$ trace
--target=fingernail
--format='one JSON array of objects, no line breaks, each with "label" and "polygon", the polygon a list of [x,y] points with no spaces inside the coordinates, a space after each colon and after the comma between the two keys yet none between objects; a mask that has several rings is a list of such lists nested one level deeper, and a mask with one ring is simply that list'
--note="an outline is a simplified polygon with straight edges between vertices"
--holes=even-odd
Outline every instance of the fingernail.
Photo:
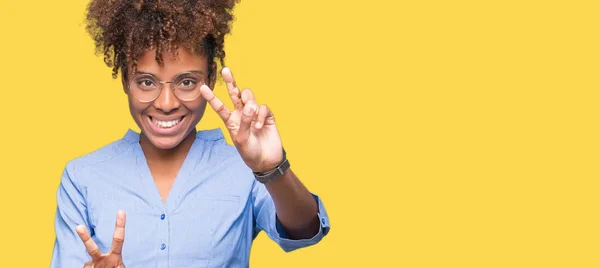
[{"label": "fingernail", "polygon": [[253,105],[246,105],[244,108],[243,112],[246,116],[250,116],[254,114],[253,113],[255,109],[255,108],[251,106]]},{"label": "fingernail", "polygon": [[201,86],[201,90],[204,86],[207,90],[213,91],[213,89],[208,86],[209,85],[204,84]]},{"label": "fingernail", "polygon": [[255,125],[255,128],[259,129],[261,127],[261,123],[259,122],[258,121]]}]

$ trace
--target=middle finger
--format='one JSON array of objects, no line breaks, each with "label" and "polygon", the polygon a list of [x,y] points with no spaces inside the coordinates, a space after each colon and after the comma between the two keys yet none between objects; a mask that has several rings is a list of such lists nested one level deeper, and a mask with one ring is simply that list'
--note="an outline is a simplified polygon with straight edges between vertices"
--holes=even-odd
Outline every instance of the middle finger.
[{"label": "middle finger", "polygon": [[240,110],[240,112],[243,108],[243,105],[241,97],[240,91],[238,88],[232,73],[230,69],[228,67],[224,67],[222,71],[222,75],[224,80],[225,80],[228,90],[229,95],[233,103],[236,110]]}]

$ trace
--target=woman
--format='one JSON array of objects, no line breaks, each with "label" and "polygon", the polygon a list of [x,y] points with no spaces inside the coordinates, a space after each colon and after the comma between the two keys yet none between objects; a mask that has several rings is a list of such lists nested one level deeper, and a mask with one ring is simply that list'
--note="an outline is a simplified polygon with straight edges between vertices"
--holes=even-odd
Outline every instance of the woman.
[{"label": "woman", "polygon": [[[252,241],[262,229],[286,251],[315,244],[329,231],[329,222],[321,201],[307,190],[289,167],[273,115],[267,106],[259,104],[250,90],[239,90],[230,70],[224,67],[221,73],[234,106],[230,109],[212,93],[217,77],[217,60],[224,66],[224,36],[229,33],[235,0],[159,1],[93,0],[88,7],[87,28],[115,78],[121,73],[124,91],[128,97],[131,115],[141,130],[141,134],[129,130],[123,138],[67,164],[57,193],[56,238],[51,267],[247,267]],[[208,102],[225,123],[235,147],[228,145],[219,129],[195,131]]]}]

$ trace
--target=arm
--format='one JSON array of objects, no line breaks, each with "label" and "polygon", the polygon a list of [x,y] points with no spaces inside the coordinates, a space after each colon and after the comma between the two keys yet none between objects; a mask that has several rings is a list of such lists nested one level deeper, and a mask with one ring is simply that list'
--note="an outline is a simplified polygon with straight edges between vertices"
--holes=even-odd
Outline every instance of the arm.
[{"label": "arm", "polygon": [[319,232],[320,226],[320,221],[318,215],[319,210],[317,202],[313,196],[301,182],[291,169],[287,169],[281,177],[267,184],[266,187],[273,200],[276,210],[277,218],[288,235],[290,239],[307,239],[313,237]]},{"label": "arm", "polygon": [[55,228],[56,236],[50,268],[75,267],[94,267],[94,265],[102,267],[112,267],[125,268],[121,254],[124,240],[125,220],[125,212],[119,211],[117,215],[115,230],[111,249],[106,255],[102,253],[88,231],[91,230],[87,215],[87,207],[83,193],[77,185],[70,174],[69,170],[69,165],[67,165],[62,177],[57,196],[57,211],[55,221]]},{"label": "arm", "polygon": [[68,164],[63,173],[57,193],[57,207],[55,219],[55,230],[56,236],[52,258],[50,267],[54,268],[63,267],[82,267],[90,258],[87,253],[84,246],[75,230],[76,226],[83,225],[90,229],[87,214],[87,208],[85,200],[82,193],[69,173],[69,168]]},{"label": "arm", "polygon": [[[318,196],[309,193],[310,197],[310,201],[306,200],[302,201],[311,204],[316,204],[316,214],[314,211],[306,212],[309,217],[315,216],[317,220],[315,233],[306,233],[306,236],[299,237],[289,226],[284,227],[280,214],[280,208],[276,209],[276,205],[273,195],[266,189],[274,185],[275,181],[266,185],[255,181],[252,192],[254,217],[256,222],[255,236],[262,230],[286,252],[313,245],[319,242],[328,232],[330,227],[327,213],[323,204]],[[293,204],[300,201],[293,201],[288,200],[283,203],[291,209],[290,214],[294,218],[300,215]],[[285,192],[280,192],[276,190],[275,196],[288,194]],[[276,181],[283,179],[285,177],[279,177]],[[284,195],[284,199],[289,199]]]},{"label": "arm", "polygon": [[[319,198],[311,194],[289,168],[282,176],[264,185],[256,182],[253,192],[254,198],[254,211],[258,231],[265,230],[270,237],[281,245],[287,251],[318,242],[329,231],[329,222]],[[207,85],[203,85],[200,90],[203,97],[224,122],[231,136],[235,146],[246,165],[254,172],[260,173],[272,170],[280,164],[283,157],[282,143],[275,122],[274,115],[266,105],[258,105],[253,94],[249,89],[239,90],[229,68],[223,68],[222,74],[227,86],[229,95],[235,108],[231,110],[217,97]],[[288,241],[303,241],[300,243],[292,243]]]}]

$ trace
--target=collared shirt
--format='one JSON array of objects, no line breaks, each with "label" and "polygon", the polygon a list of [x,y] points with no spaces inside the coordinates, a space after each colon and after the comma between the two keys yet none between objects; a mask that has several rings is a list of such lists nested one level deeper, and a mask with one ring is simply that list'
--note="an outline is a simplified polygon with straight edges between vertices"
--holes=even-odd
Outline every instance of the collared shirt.
[{"label": "collared shirt", "polygon": [[319,209],[318,215],[321,225],[319,232],[310,239],[295,240],[289,239],[277,219],[274,203],[264,185],[255,180],[251,170],[247,167],[234,147],[227,144],[220,129],[197,131],[196,138],[171,188],[167,200],[163,202],[152,177],[139,141],[140,134],[129,130],[123,138],[84,156],[71,161],[66,165],[57,194],[57,209],[55,221],[56,237],[51,266],[65,268],[82,267],[84,263],[91,260],[82,242],[75,231],[77,225],[82,224],[86,226],[102,252],[106,253],[110,250],[118,210],[124,210],[127,214],[124,243],[122,253],[124,263],[128,268],[147,267],[248,267],[251,243],[262,230],[286,252],[315,244],[329,231],[329,222],[327,214],[320,199],[314,195]]}]

